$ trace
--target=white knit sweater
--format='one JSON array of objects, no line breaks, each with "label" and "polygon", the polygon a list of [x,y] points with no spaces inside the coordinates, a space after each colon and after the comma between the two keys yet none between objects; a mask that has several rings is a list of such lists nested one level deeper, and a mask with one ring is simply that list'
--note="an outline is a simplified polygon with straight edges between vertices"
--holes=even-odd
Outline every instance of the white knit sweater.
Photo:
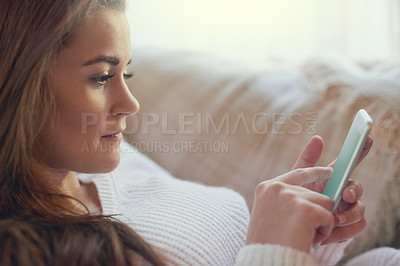
[{"label": "white knit sweater", "polygon": [[121,163],[115,170],[108,174],[78,175],[82,180],[92,180],[96,185],[102,206],[103,214],[118,214],[117,218],[131,226],[137,232],[149,243],[160,251],[170,265],[235,265],[277,265],[281,266],[290,265],[314,265],[315,261],[320,265],[334,265],[342,256],[345,244],[337,244],[322,247],[312,255],[285,247],[274,245],[253,245],[244,247],[249,219],[249,211],[243,197],[230,189],[219,187],[211,187],[175,178],[144,155],[138,152],[126,143],[122,142],[121,147]]}]

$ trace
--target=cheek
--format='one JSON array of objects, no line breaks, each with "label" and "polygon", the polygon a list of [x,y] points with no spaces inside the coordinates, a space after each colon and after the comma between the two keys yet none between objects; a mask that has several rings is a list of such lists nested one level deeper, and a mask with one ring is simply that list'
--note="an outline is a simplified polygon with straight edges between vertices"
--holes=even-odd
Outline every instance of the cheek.
[{"label": "cheek", "polygon": [[82,141],[84,140],[89,141],[99,137],[101,133],[102,120],[101,117],[103,113],[106,113],[105,98],[104,96],[100,94],[96,95],[95,93],[82,93],[79,95],[68,94],[64,95],[59,95],[56,100],[58,119],[58,123],[57,127],[60,135],[65,138],[62,141],[67,142],[71,141],[74,142]]},{"label": "cheek", "polygon": [[104,143],[100,140],[103,130],[104,123],[103,118],[106,113],[106,100],[102,95],[90,94],[82,94],[79,96],[67,95],[58,95],[56,99],[57,113],[57,119],[55,133],[50,137],[52,145],[47,150],[51,150],[49,159],[52,167],[87,173],[111,171],[119,164],[119,149],[117,143]]}]

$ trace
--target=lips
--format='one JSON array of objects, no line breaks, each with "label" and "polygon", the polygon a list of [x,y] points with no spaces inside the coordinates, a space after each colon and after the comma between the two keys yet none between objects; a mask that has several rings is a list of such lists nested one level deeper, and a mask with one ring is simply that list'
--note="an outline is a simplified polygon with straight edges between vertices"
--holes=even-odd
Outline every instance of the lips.
[{"label": "lips", "polygon": [[103,138],[116,138],[118,139],[122,137],[122,132],[126,129],[118,129],[120,130],[112,131],[109,133],[104,134],[106,135],[102,135]]}]

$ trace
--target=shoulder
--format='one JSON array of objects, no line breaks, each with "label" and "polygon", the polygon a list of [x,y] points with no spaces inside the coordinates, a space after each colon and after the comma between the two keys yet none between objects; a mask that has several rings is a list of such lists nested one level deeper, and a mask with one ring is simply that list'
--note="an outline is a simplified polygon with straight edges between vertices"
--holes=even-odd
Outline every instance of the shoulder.
[{"label": "shoulder", "polygon": [[161,251],[168,261],[183,265],[233,265],[240,248],[244,245],[247,232],[247,225],[249,221],[249,210],[243,197],[238,193],[230,189],[222,187],[213,187],[176,178],[146,156],[124,142],[121,146],[121,158],[120,165],[105,177],[98,177],[96,182],[102,197],[103,208],[111,214],[118,214],[119,219],[130,226],[152,245]]},{"label": "shoulder", "polygon": [[117,168],[119,173],[123,174],[127,172],[131,172],[133,168],[137,172],[145,172],[158,173],[167,174],[168,172],[159,165],[147,156],[139,151],[134,147],[123,140],[120,146],[120,163]]},{"label": "shoulder", "polygon": [[178,194],[185,197],[196,197],[205,198],[211,200],[216,204],[219,202],[228,202],[232,204],[236,202],[241,205],[246,205],[244,198],[238,193],[228,188],[207,186],[202,184],[177,178],[172,175],[148,157],[127,143],[123,142],[120,150],[121,158],[119,166],[113,171],[118,184],[124,189],[130,187],[130,191],[134,187],[139,189],[143,189],[147,188],[160,193],[164,191],[173,194]]}]

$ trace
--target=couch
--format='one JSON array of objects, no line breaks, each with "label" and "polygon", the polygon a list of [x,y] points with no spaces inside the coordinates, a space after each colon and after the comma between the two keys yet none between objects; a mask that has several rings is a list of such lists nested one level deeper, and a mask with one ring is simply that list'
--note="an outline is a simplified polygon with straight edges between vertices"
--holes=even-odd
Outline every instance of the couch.
[{"label": "couch", "polygon": [[125,139],[177,177],[210,185],[230,187],[242,194],[251,207],[255,187],[259,182],[274,177],[290,170],[301,150],[312,135],[319,134],[324,140],[324,150],[318,165],[326,165],[335,159],[338,154],[352,120],[358,109],[365,108],[375,120],[371,134],[374,140],[374,145],[368,156],[357,168],[352,177],[362,183],[364,190],[363,201],[366,206],[367,228],[346,248],[347,258],[378,246],[393,246],[399,248],[400,228],[400,64],[396,62],[378,62],[374,64],[357,65],[338,58],[326,57],[313,58],[300,64],[280,64],[250,65],[200,53],[143,48],[134,51],[131,69],[136,76],[127,82],[130,89],[141,105],[140,113],[128,119]]}]

